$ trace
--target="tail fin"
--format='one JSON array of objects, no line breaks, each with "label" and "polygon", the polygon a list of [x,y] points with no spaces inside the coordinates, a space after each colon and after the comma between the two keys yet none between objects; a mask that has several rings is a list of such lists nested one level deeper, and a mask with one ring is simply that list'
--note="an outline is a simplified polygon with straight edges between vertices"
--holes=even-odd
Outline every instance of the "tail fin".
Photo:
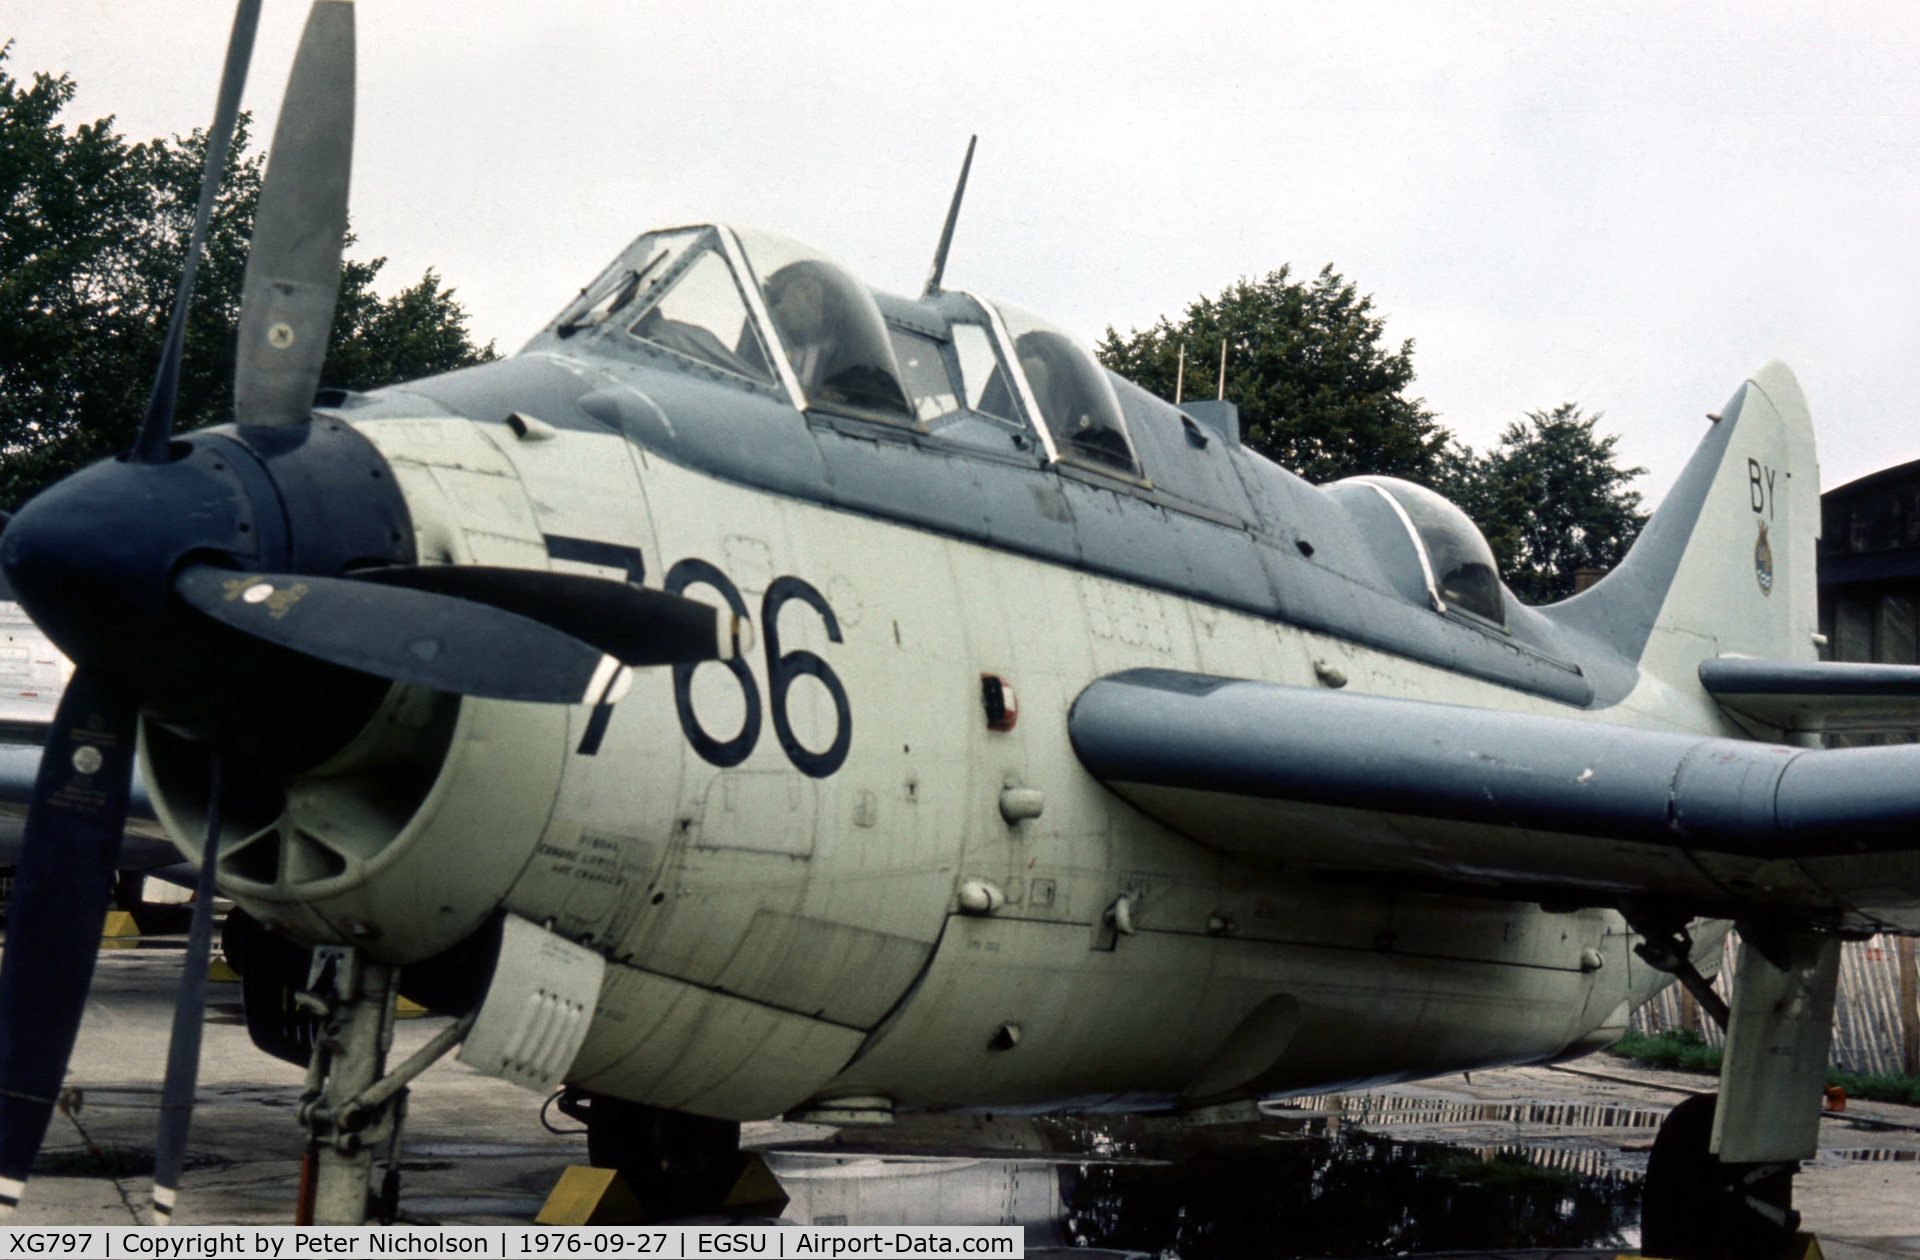
[{"label": "tail fin", "polygon": [[1793,373],[1777,360],[1756,371],[1733,396],[1628,554],[1615,570],[1590,589],[1544,611],[1554,619],[1609,643],[1647,671],[1674,681],[1692,678],[1702,659],[1737,655],[1811,661],[1817,625],[1815,547],[1820,527],[1819,475],[1808,409]]}]

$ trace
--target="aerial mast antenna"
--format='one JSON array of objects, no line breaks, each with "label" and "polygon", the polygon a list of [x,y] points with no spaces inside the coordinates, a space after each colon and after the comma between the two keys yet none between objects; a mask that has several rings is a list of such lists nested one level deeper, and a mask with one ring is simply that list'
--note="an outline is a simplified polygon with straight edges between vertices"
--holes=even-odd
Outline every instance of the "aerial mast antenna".
[{"label": "aerial mast antenna", "polygon": [[1218,400],[1224,401],[1224,390],[1226,374],[1228,340],[1223,337],[1222,341],[1218,381]]},{"label": "aerial mast antenna", "polygon": [[1184,344],[1181,344],[1178,349],[1178,354],[1175,397],[1173,401],[1176,406],[1181,404],[1183,396],[1184,373],[1186,356]]},{"label": "aerial mast antenna", "polygon": [[930,297],[941,291],[941,283],[958,215],[964,194],[977,140],[977,134],[970,137],[959,176],[940,237],[931,269],[922,297]]}]

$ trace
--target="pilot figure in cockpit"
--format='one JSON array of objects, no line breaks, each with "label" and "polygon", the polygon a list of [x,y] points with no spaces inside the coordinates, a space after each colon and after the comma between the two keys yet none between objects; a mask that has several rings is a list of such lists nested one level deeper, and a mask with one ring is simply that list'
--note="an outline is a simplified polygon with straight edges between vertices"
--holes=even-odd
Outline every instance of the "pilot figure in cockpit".
[{"label": "pilot figure in cockpit", "polygon": [[1099,464],[1125,471],[1132,470],[1132,458],[1125,437],[1104,418],[1097,388],[1088,375],[1098,369],[1061,334],[1043,329],[1025,333],[1015,341],[1018,359],[1046,423],[1072,453]]},{"label": "pilot figure in cockpit", "polygon": [[810,407],[833,409],[852,414],[911,420],[912,411],[899,380],[899,370],[877,309],[849,275],[819,260],[799,260],[777,269],[764,286],[768,311]]},{"label": "pilot figure in cockpit", "polygon": [[798,261],[781,268],[767,281],[768,310],[803,390],[812,395],[827,376],[834,354],[835,320],[831,318],[831,289],[812,262]]}]

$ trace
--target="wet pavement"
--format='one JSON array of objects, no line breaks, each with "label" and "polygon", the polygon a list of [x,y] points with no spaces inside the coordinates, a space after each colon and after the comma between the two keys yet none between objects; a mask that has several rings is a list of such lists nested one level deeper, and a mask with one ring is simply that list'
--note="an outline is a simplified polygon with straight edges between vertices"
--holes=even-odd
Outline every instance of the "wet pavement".
[{"label": "wet pavement", "polygon": [[[1162,1122],[1032,1123],[1024,1126],[1057,1149],[1042,1157],[957,1160],[893,1154],[832,1157],[832,1141],[807,1150],[775,1147],[769,1162],[792,1197],[788,1214],[819,1223],[924,1223],[931,1209],[952,1223],[988,1218],[1026,1226],[1030,1246],[1090,1247],[1199,1260],[1251,1256],[1353,1256],[1482,1247],[1628,1245],[1638,1220],[1638,1181],[1626,1176],[1584,1177],[1505,1152],[1488,1156],[1435,1143],[1402,1141],[1349,1126],[1331,1131],[1325,1122],[1269,1116],[1250,1123],[1200,1128]],[[871,1145],[869,1135],[844,1134],[835,1143]]]},{"label": "wet pavement", "polygon": [[[816,1224],[1022,1224],[1031,1254],[1179,1257],[1364,1257],[1415,1254],[1608,1257],[1637,1245],[1638,1201],[1647,1152],[1664,1111],[1706,1078],[1637,1070],[1600,1056],[1563,1068],[1506,1069],[1376,1091],[1285,1100],[1193,1121],[1127,1118],[924,1117],[873,1130],[768,1123],[746,1127],[791,1198],[783,1219]],[[58,1117],[16,1224],[119,1223],[145,1219],[150,1151],[178,951],[167,941],[141,941],[147,947],[104,951],[70,1078],[86,1099],[77,1116]],[[542,1126],[540,1099],[448,1060],[415,1084],[402,1160],[402,1221],[517,1225],[531,1220],[563,1165],[586,1162],[584,1133],[553,1111]],[[303,1072],[253,1050],[240,1023],[237,986],[213,986],[201,1092],[179,1219],[183,1223],[285,1223],[291,1220],[300,1137],[292,1116]],[[1822,1122],[1822,1153],[1799,1178],[1795,1198],[1834,1260],[1920,1255],[1920,1109],[1856,1102]],[[401,1022],[394,1054],[405,1055],[444,1024],[431,1018]]]}]

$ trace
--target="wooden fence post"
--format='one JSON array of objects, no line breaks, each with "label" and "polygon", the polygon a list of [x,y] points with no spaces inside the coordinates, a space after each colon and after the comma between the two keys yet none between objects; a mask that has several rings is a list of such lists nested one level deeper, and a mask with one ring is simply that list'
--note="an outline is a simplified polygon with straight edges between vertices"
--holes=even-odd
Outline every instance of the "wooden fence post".
[{"label": "wooden fence post", "polygon": [[1920,973],[1916,967],[1915,940],[1910,937],[1895,938],[1899,981],[1899,1010],[1902,1070],[1909,1075],[1920,1074],[1920,999]]}]

